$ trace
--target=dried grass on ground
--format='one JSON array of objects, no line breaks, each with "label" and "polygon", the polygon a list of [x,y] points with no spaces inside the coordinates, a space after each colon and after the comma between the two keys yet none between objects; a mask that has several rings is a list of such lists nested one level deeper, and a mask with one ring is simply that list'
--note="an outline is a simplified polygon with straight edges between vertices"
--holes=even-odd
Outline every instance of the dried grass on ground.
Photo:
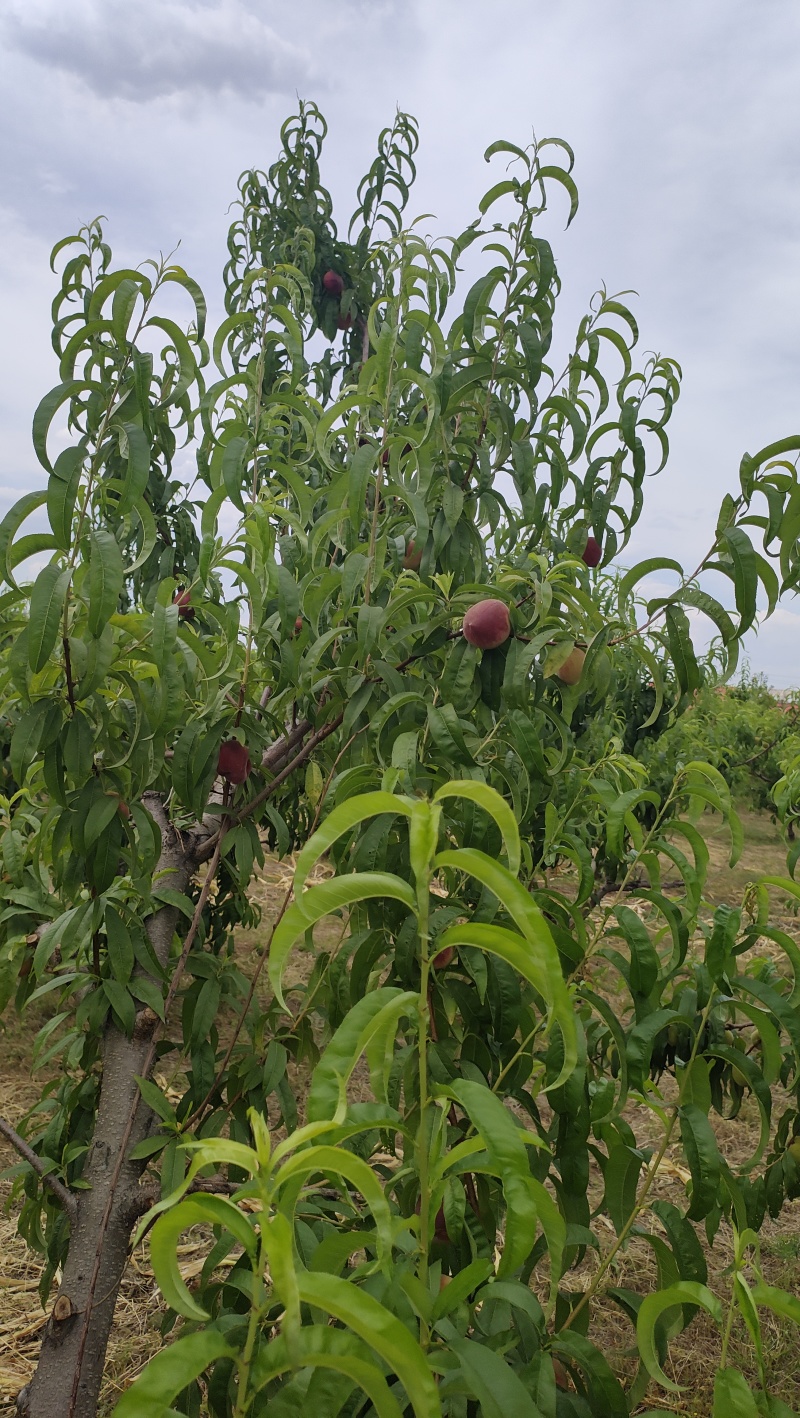
[{"label": "dried grass on ground", "polygon": [[[15,1215],[0,1211],[0,1412],[13,1412],[15,1395],[33,1373],[45,1318],[37,1291],[41,1264],[17,1236]],[[118,1397],[162,1343],[159,1326],[163,1314],[144,1245],[137,1249],[122,1287],[108,1357],[100,1413],[107,1414]],[[652,1386],[643,1407],[662,1407],[689,1418],[706,1418],[711,1410],[713,1378],[719,1355],[719,1335],[703,1313],[671,1344],[667,1373],[686,1389],[675,1399]],[[710,822],[705,830],[713,858],[707,896],[712,902],[737,904],[747,883],[760,873],[784,874],[784,858],[774,827],[764,815],[745,814],[745,856],[732,874],[727,868],[725,835]],[[0,1112],[14,1123],[37,1098],[41,1079],[32,1080],[30,1070],[33,1039],[45,1016],[33,1013],[21,1021],[9,1014],[2,1037],[3,1069],[0,1078]],[[800,1201],[787,1205],[776,1222],[766,1221],[761,1234],[761,1261],[767,1281],[797,1294],[800,1287]],[[796,1328],[761,1311],[772,1390],[792,1407],[800,1406],[800,1355]],[[595,1307],[591,1332],[621,1376],[634,1373],[633,1333],[622,1313],[611,1304]],[[256,888],[265,916],[259,931],[241,932],[237,942],[243,961],[254,955],[291,882],[291,862],[270,862]],[[759,1132],[756,1106],[746,1104],[736,1121],[713,1118],[719,1146],[732,1164],[750,1156]],[[644,1293],[656,1279],[652,1250],[644,1240],[634,1238],[615,1264],[612,1282]],[[654,1183],[653,1196],[682,1204],[686,1174],[678,1148],[671,1148]],[[707,1250],[711,1288],[724,1298],[730,1293],[726,1270],[733,1258],[729,1231],[722,1226],[713,1247]],[[186,1236],[180,1252],[181,1270],[187,1282],[200,1271],[211,1242],[201,1230]],[[734,1328],[730,1356],[755,1381],[751,1349],[742,1325]],[[643,1145],[656,1141],[655,1121],[645,1108],[633,1105],[627,1117]],[[591,1255],[565,1282],[578,1289],[597,1263]],[[798,923],[787,905],[781,925],[797,939]],[[0,1170],[16,1163],[16,1156],[0,1140]],[[323,948],[333,949],[340,931],[331,928],[319,940]],[[297,980],[307,977],[310,961],[300,956],[294,965]],[[609,1244],[614,1240],[611,1225],[600,1216],[598,1228],[607,1227]],[[596,1174],[590,1184],[595,1197],[599,1196],[600,1179]],[[2,1183],[0,1198],[8,1196],[10,1184]]]}]

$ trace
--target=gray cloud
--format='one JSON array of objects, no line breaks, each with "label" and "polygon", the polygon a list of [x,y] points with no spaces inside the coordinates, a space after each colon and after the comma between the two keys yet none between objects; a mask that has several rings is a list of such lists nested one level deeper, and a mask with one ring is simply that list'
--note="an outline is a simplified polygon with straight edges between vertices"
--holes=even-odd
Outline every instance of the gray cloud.
[{"label": "gray cloud", "polygon": [[248,98],[262,98],[266,92],[291,92],[296,86],[321,81],[312,57],[303,46],[286,40],[263,17],[263,6],[253,7],[241,0],[216,0],[213,4],[173,0],[77,0],[69,5],[49,3],[32,4],[28,0],[8,13],[3,27],[6,44],[38,63],[77,78],[100,98],[116,97],[141,103],[178,94],[218,94],[227,92]]},{"label": "gray cloud", "polygon": [[[612,290],[634,287],[643,345],[678,357],[685,370],[684,392],[670,426],[672,453],[667,471],[651,482],[627,561],[666,553],[694,566],[710,543],[722,494],[736,485],[739,458],[796,428],[800,299],[800,7],[795,0],[773,0],[755,9],[751,0],[672,0],[670,7],[619,0],[569,0],[350,0],[126,0],[6,0],[0,7],[0,65],[5,66],[0,155],[4,178],[0,216],[0,481],[7,486],[41,482],[29,440],[32,409],[58,376],[49,343],[49,245],[98,212],[105,212],[116,259],[129,264],[182,241],[179,260],[200,280],[217,315],[229,205],[242,167],[268,165],[277,153],[280,122],[295,106],[294,90],[319,101],[331,126],[322,169],[344,227],[356,183],[373,158],[375,137],[398,103],[422,121],[414,211],[436,212],[427,229],[454,232],[474,216],[477,200],[501,172],[481,162],[485,145],[501,135],[524,144],[535,131],[563,135],[576,149],[581,209],[568,233],[558,196],[541,232],[552,239],[564,285],[557,318],[559,354],[601,280]],[[791,599],[750,643],[751,664],[782,686],[798,679],[798,603]]]}]

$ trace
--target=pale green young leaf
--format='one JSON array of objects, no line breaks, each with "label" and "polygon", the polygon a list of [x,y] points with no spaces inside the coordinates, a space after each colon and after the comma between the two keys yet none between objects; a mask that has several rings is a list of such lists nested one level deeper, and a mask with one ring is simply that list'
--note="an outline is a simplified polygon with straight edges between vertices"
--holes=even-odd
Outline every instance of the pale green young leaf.
[{"label": "pale green young leaf", "polygon": [[276,997],[283,1009],[287,1008],[282,991],[282,977],[285,964],[293,945],[318,921],[331,912],[341,910],[360,901],[375,898],[389,897],[404,903],[410,911],[415,906],[415,897],[410,887],[398,877],[385,873],[372,872],[352,874],[327,881],[306,890],[299,902],[295,902],[283,916],[276,927],[271,941],[268,971],[270,982]]},{"label": "pale green young leaf", "polygon": [[205,1321],[210,1317],[194,1300],[180,1274],[176,1249],[178,1240],[183,1231],[195,1225],[212,1225],[221,1226],[230,1231],[248,1254],[253,1254],[257,1244],[256,1233],[246,1216],[227,1198],[211,1195],[187,1197],[162,1212],[153,1227],[150,1237],[150,1254],[154,1273],[161,1292],[168,1305],[186,1318],[197,1321]]},{"label": "pale green young leaf", "polygon": [[474,802],[494,819],[502,835],[508,860],[509,871],[514,874],[518,873],[520,862],[520,842],[519,831],[514,813],[507,803],[496,790],[486,783],[466,779],[450,781],[436,791],[433,801],[438,802],[451,797],[466,799]]},{"label": "pale green young leaf", "polygon": [[346,1326],[366,1342],[381,1358],[402,1383],[416,1418],[440,1418],[441,1407],[437,1388],[423,1351],[404,1325],[373,1297],[347,1281],[327,1274],[300,1272],[298,1276],[298,1290],[302,1301],[323,1310]]},{"label": "pale green young leaf", "polygon": [[657,1321],[665,1311],[675,1306],[688,1304],[700,1306],[706,1310],[716,1324],[721,1325],[723,1321],[723,1307],[718,1298],[704,1285],[697,1282],[683,1281],[664,1290],[647,1295],[640,1306],[637,1321],[637,1341],[642,1361],[652,1378],[673,1393],[680,1393],[681,1386],[671,1381],[662,1370],[656,1353],[655,1330]]},{"label": "pale green young leaf", "polygon": [[334,1034],[314,1071],[307,1101],[307,1116],[310,1123],[335,1117],[340,1109],[347,1083],[358,1061],[374,1036],[381,1035],[392,1023],[395,1028],[402,1017],[415,1018],[418,1005],[418,994],[384,986],[366,995],[352,1007]]},{"label": "pale green young leaf", "polygon": [[378,791],[357,795],[334,808],[317,831],[311,836],[297,856],[294,880],[295,893],[299,893],[314,866],[338,839],[371,817],[386,813],[399,813],[410,817],[413,801],[399,795]]},{"label": "pale green young leaf", "polygon": [[206,1328],[202,1331],[182,1336],[155,1355],[119,1400],[112,1411],[112,1418],[163,1418],[175,1398],[184,1389],[213,1363],[222,1358],[235,1358],[235,1351],[229,1347],[223,1335],[214,1329]]},{"label": "pale green young leaf", "polygon": [[321,1325],[303,1326],[295,1338],[292,1357],[284,1337],[280,1334],[268,1344],[258,1347],[250,1375],[250,1390],[256,1394],[268,1383],[297,1365],[315,1369],[329,1369],[349,1376],[369,1399],[377,1418],[402,1418],[402,1410],[372,1356],[374,1352],[362,1339],[344,1330]]}]

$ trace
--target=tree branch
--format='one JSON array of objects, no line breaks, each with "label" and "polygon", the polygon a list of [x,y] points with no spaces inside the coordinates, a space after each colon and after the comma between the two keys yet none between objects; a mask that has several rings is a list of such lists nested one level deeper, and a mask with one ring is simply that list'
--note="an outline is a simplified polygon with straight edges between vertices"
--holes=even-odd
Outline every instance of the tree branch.
[{"label": "tree branch", "polygon": [[344,710],[338,715],[313,733],[300,750],[274,779],[252,799],[231,819],[233,826],[252,814],[263,802],[267,801],[289,776],[310,757],[316,747],[340,726],[344,718]]},{"label": "tree branch", "polygon": [[311,721],[304,718],[279,738],[263,753],[261,763],[264,769],[275,768],[281,763],[311,730],[313,726]]},{"label": "tree branch", "polygon": [[75,1222],[77,1215],[77,1204],[75,1196],[64,1183],[47,1170],[47,1166],[43,1160],[3,1117],[0,1117],[0,1133],[37,1174],[45,1185],[53,1194],[65,1211],[71,1223]]},{"label": "tree branch", "polygon": [[[219,1174],[206,1178],[196,1178],[190,1185],[185,1194],[207,1194],[232,1196],[240,1189],[242,1184],[229,1181]],[[159,1201],[162,1193],[158,1185],[142,1187],[137,1194],[130,1211],[131,1218],[135,1220],[146,1214],[151,1207]]]}]

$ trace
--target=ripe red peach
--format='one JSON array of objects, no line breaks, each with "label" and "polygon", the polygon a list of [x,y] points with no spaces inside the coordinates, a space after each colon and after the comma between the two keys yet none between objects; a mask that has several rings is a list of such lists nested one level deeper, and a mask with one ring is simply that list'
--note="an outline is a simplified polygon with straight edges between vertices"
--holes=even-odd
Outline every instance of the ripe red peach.
[{"label": "ripe red peach", "polygon": [[239,785],[245,782],[251,771],[251,762],[247,748],[236,739],[231,739],[222,743],[219,750],[218,767],[218,773],[232,784]]},{"label": "ripe red peach", "polygon": [[322,279],[322,285],[327,294],[338,298],[342,295],[344,288],[344,281],[341,275],[332,269],[325,272]]},{"label": "ripe red peach", "polygon": [[422,550],[416,550],[416,546],[415,542],[412,538],[407,544],[406,553],[403,559],[402,565],[403,569],[418,571],[420,567],[423,553]]},{"label": "ripe red peach", "polygon": [[602,558],[602,549],[600,544],[594,536],[590,535],[587,540],[584,550],[582,554],[582,559],[587,566],[594,569],[600,562]]},{"label": "ripe red peach", "polygon": [[486,599],[471,606],[463,618],[462,633],[469,644],[482,649],[493,649],[504,643],[508,639],[511,632],[511,623],[508,609],[504,602],[496,599]]},{"label": "ripe red peach", "polygon": [[194,620],[196,612],[194,608],[191,604],[191,598],[189,590],[185,589],[181,589],[175,593],[173,600],[173,604],[177,605],[179,610],[179,618],[190,621]]}]

